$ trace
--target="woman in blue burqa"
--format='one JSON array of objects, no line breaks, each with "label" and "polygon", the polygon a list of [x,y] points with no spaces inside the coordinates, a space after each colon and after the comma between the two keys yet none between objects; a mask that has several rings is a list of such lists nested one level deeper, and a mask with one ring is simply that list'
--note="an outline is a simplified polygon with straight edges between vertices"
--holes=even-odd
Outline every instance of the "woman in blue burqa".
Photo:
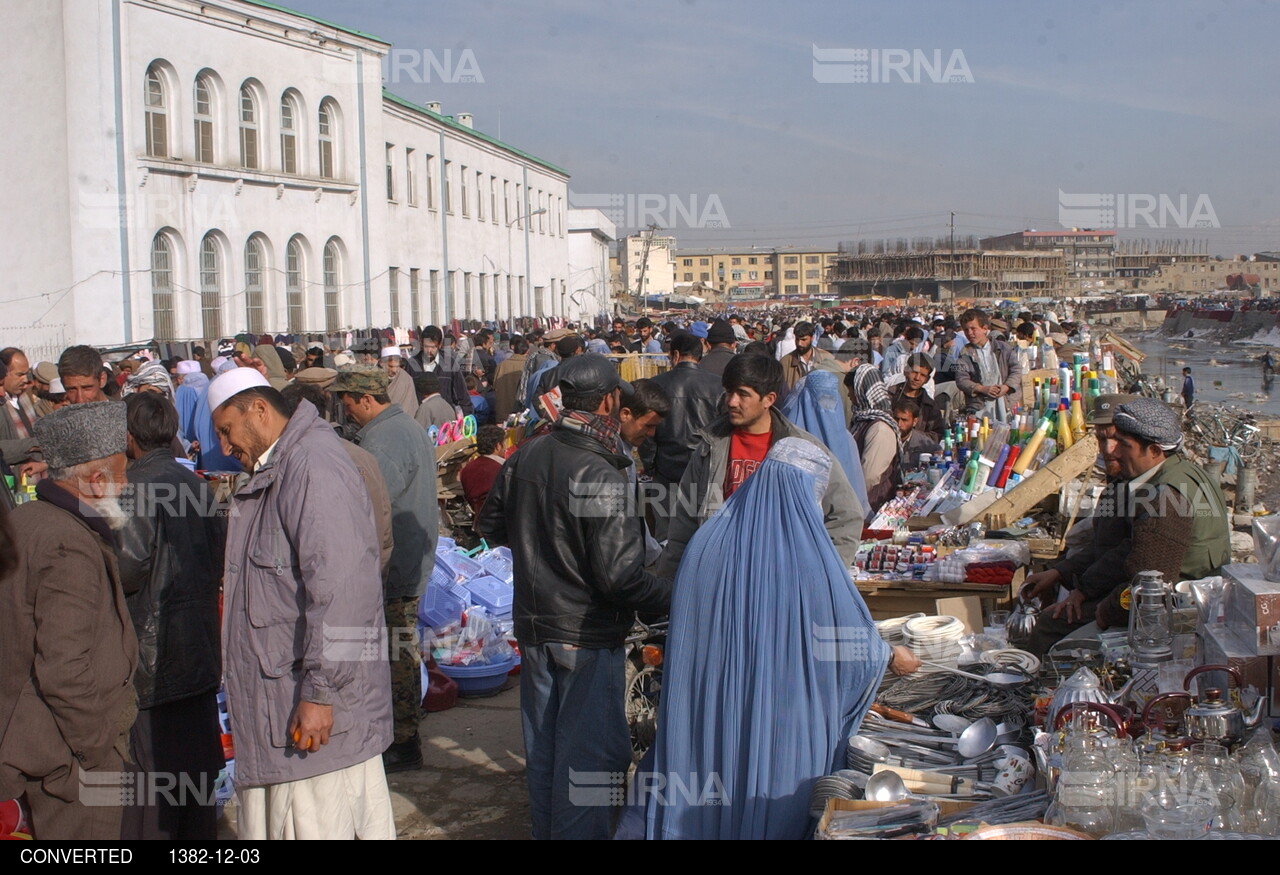
[{"label": "woman in blue burqa", "polygon": [[781,412],[790,422],[813,435],[831,450],[843,469],[862,507],[865,519],[871,519],[871,511],[860,456],[856,442],[848,429],[843,406],[841,379],[832,371],[814,370],[798,383],[782,404]]},{"label": "woman in blue burqa", "polygon": [[830,471],[830,456],[806,440],[787,437],[773,446],[761,466],[696,533],[684,554],[675,583],[657,736],[650,773],[638,773],[632,797],[647,805],[646,836],[667,839],[799,839],[813,829],[808,809],[814,780],[840,767],[846,738],[857,731],[890,659],[890,647],[882,641],[825,528],[819,502]]}]

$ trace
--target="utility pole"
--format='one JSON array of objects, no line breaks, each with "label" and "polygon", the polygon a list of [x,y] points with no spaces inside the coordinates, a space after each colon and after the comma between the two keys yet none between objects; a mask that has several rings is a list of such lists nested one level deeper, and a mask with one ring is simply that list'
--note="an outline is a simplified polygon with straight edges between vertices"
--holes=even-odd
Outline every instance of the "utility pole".
[{"label": "utility pole", "polygon": [[640,270],[638,277],[637,293],[641,310],[647,310],[647,302],[644,289],[644,281],[647,268],[647,263],[650,251],[657,228],[657,224],[652,224],[647,227],[648,235],[645,239],[644,245],[641,256]]},{"label": "utility pole", "polygon": [[949,300],[954,301],[955,297],[955,211],[950,211],[950,249],[949,272],[949,285],[948,294]]}]

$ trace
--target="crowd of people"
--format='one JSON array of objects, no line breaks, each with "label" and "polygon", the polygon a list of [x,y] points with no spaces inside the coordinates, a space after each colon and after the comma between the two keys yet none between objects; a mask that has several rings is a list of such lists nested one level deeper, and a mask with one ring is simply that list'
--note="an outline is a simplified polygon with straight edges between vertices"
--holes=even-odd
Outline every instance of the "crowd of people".
[{"label": "crowd of people", "polygon": [[[234,738],[241,838],[395,837],[386,773],[422,768],[418,605],[432,572],[440,529],[435,448],[460,420],[474,416],[476,455],[459,474],[478,536],[511,549],[527,778],[534,838],[603,838],[615,829],[612,808],[577,804],[572,773],[627,774],[632,751],[623,714],[624,642],[637,612],[665,616],[685,585],[688,565],[732,548],[723,519],[782,532],[799,518],[817,521],[792,537],[817,541],[825,565],[852,567],[866,521],[898,491],[903,473],[936,451],[954,417],[972,414],[1000,421],[1012,415],[1030,345],[1051,344],[1064,355],[1088,341],[1086,328],[1044,314],[900,310],[693,315],[659,324],[645,318],[513,332],[422,327],[400,344],[386,331],[355,344],[242,335],[167,361],[145,352],[108,365],[93,347],[71,346],[54,362],[30,363],[21,349],[0,350],[0,470],[10,481],[0,595],[12,625],[0,648],[0,798],[24,798],[38,838],[214,838],[213,787],[223,763],[216,695],[223,684]],[[1186,505],[1222,499],[1194,464],[1181,458],[1178,417],[1151,399],[1118,398],[1095,416],[1112,493],[1128,483],[1112,514],[1096,513],[1079,555],[1030,580],[1029,594],[1049,601],[1065,586],[1059,613],[1066,627],[1116,622],[1115,583],[1134,566],[1198,575],[1225,560],[1218,528],[1189,513],[1179,527],[1160,524],[1152,495],[1183,495]],[[803,609],[786,617],[837,616],[873,629],[855,587],[797,589]],[[859,721],[870,698],[842,695],[812,706],[811,720],[835,738]],[[144,786],[160,774],[203,792],[138,793],[129,807],[84,799],[84,786]],[[910,650],[862,648],[857,682],[919,667]],[[614,355],[652,356],[665,364],[654,378],[624,381]],[[777,488],[802,488],[800,516],[781,525]],[[647,835],[706,836],[650,813]],[[785,711],[787,689],[762,697],[758,718]],[[748,835],[761,815],[755,810],[718,834]],[[729,598],[734,616],[750,628],[750,604]],[[689,638],[683,659],[713,659]],[[809,634],[791,628],[802,652]]]}]

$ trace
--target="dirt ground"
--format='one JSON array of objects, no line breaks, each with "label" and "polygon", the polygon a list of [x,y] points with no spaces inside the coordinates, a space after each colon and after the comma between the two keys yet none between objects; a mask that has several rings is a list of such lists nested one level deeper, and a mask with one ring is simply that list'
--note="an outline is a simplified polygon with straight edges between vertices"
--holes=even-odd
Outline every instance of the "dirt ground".
[{"label": "dirt ground", "polygon": [[424,768],[420,770],[388,775],[398,835],[402,839],[528,839],[530,827],[520,720],[518,678],[511,678],[495,697],[458,700],[458,705],[447,711],[424,715],[420,731],[423,742]]},{"label": "dirt ground", "polygon": [[[460,699],[454,709],[424,715],[420,730],[424,760],[423,769],[387,775],[399,840],[443,839],[528,839],[530,829],[520,722],[518,678],[510,678],[495,697]],[[220,838],[235,839],[235,806],[233,801],[225,810],[220,827]]]}]

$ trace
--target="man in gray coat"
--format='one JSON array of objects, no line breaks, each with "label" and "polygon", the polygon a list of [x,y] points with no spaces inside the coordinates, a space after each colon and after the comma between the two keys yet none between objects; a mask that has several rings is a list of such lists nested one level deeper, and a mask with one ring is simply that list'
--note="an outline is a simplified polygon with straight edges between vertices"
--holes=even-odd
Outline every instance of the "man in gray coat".
[{"label": "man in gray coat", "polygon": [[240,838],[395,838],[395,828],[381,755],[393,737],[378,547],[372,507],[358,472],[335,435],[309,402],[302,402],[290,417],[285,401],[257,369],[240,366],[218,376],[209,384],[207,400],[223,451],[236,458],[251,475],[233,498],[225,556],[223,633],[224,672],[230,716],[235,727]]},{"label": "man in gray coat", "polygon": [[387,397],[388,373],[375,367],[358,365],[340,369],[332,390],[338,395],[349,420],[361,427],[353,441],[374,456],[385,480],[391,503],[393,548],[385,585],[385,613],[391,644],[391,676],[395,742],[384,753],[384,766],[388,772],[422,768],[418,721],[422,699],[416,631],[418,601],[433,570],[438,539],[438,511],[435,452],[425,430]]}]

